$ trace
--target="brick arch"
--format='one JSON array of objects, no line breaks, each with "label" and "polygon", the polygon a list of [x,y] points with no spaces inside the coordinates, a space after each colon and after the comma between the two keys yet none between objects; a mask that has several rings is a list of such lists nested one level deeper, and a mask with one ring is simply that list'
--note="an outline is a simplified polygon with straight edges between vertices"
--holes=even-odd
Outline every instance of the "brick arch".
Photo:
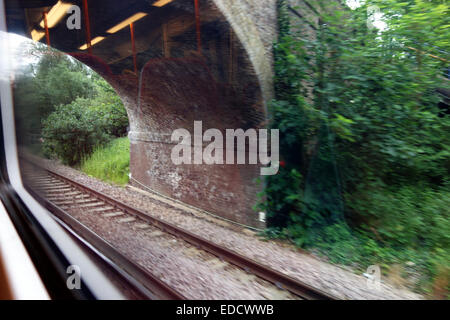
[{"label": "brick arch", "polygon": [[244,48],[249,58],[260,86],[265,103],[273,97],[273,65],[272,46],[277,36],[277,0],[264,0],[263,4],[258,0],[212,0],[217,7],[224,16],[238,37],[241,44]]},{"label": "brick arch", "polygon": [[202,55],[190,49],[183,56],[152,58],[141,67],[138,76],[130,71],[115,74],[107,63],[94,56],[76,53],[71,55],[91,67],[109,82],[120,96],[127,110],[130,122],[131,161],[130,168],[133,179],[131,183],[140,188],[149,189],[231,220],[256,227],[263,227],[263,223],[258,220],[258,214],[251,209],[256,203],[260,188],[255,181],[260,175],[260,165],[173,165],[170,158],[171,151],[175,144],[170,139],[174,129],[185,128],[193,134],[193,125],[196,120],[203,120],[203,129],[217,128],[223,132],[227,129],[243,129],[263,127],[267,118],[266,103],[272,96],[272,45],[276,31],[276,17],[275,0],[268,0],[263,7],[248,0],[210,0],[209,15],[221,15],[218,22],[221,33],[232,30],[236,68],[233,82],[229,82],[221,64],[230,57],[218,54],[217,63],[212,63],[212,52],[222,50],[222,45],[216,43],[214,49],[214,39],[209,42],[205,41]]}]

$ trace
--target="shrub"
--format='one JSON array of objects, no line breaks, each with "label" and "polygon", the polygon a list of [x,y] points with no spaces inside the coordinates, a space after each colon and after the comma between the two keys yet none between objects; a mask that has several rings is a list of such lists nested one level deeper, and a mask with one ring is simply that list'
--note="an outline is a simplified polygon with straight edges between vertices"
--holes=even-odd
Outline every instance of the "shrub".
[{"label": "shrub", "polygon": [[96,96],[90,99],[79,98],[67,105],[60,105],[43,123],[43,135],[44,141],[43,146],[44,154],[48,156],[55,156],[61,159],[65,163],[71,165],[79,164],[83,157],[90,155],[95,147],[104,145],[114,137],[121,137],[127,133],[128,119],[126,111],[120,99],[111,87],[101,78],[97,75],[92,75],[92,81],[96,90]]},{"label": "shrub", "polygon": [[43,130],[42,135],[44,140],[43,145],[43,151],[46,156],[56,156],[66,164],[71,165],[79,163],[84,156],[91,153],[95,146],[104,144],[112,138],[105,129],[107,127],[107,123],[100,113],[95,110],[88,108],[89,100],[81,98],[79,98],[70,104],[60,106],[43,121]]},{"label": "shrub", "polygon": [[106,125],[105,129],[107,133],[115,137],[123,137],[127,132],[127,127],[129,123],[127,113],[120,98],[109,84],[103,79],[96,75],[94,79],[97,94],[88,107],[98,112],[101,117],[104,118]]},{"label": "shrub", "polygon": [[25,60],[29,60],[28,54],[34,57],[39,57],[39,61],[28,65],[21,70],[14,82],[14,103],[19,142],[23,144],[29,143],[29,135],[40,135],[42,128],[42,120],[49,116],[50,113],[54,111],[57,106],[71,103],[77,98],[93,98],[96,93],[93,83],[90,78],[94,72],[81,63],[62,53],[38,43],[30,44],[30,49]]},{"label": "shrub", "polygon": [[448,212],[450,189],[447,180],[450,167],[450,118],[439,111],[436,89],[449,86],[440,76],[446,64],[441,60],[408,47],[425,48],[435,55],[439,55],[438,49],[449,50],[447,21],[448,5],[419,1],[402,2],[395,0],[375,1],[382,9],[390,28],[379,34],[367,28],[367,3],[355,11],[331,10],[333,16],[326,16],[327,8],[324,0],[320,25],[315,38],[294,33],[290,27],[286,0],[279,0],[280,36],[274,46],[275,64],[275,100],[271,102],[272,128],[280,130],[280,157],[285,163],[278,175],[267,178],[260,209],[267,211],[269,227],[268,236],[287,237],[300,247],[316,247],[335,262],[364,265],[389,263],[401,261],[416,261],[428,276],[434,277],[450,259],[449,220]]}]

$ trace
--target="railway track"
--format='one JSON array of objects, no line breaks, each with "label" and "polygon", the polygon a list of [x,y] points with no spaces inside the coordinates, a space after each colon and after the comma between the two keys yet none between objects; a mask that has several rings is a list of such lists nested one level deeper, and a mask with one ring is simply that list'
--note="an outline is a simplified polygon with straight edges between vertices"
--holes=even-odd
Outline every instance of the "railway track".
[{"label": "railway track", "polygon": [[[184,299],[184,297],[159,279],[128,259],[112,247],[105,241],[73,218],[67,211],[74,207],[107,217],[118,217],[120,222],[131,222],[136,223],[138,227],[144,229],[148,226],[154,227],[165,233],[169,234],[190,244],[198,249],[203,250],[231,264],[275,285],[279,288],[285,290],[302,299],[311,300],[332,300],[336,298],[262,264],[258,262],[212,242],[130,206],[48,169],[29,159],[21,157],[23,161],[40,170],[31,170],[26,174],[30,181],[29,190],[42,204],[92,245],[116,264],[115,268],[123,270],[135,283],[137,287],[141,283],[145,288],[137,288],[141,291],[147,292],[146,297],[154,299]],[[35,192],[39,189],[44,192]]]}]

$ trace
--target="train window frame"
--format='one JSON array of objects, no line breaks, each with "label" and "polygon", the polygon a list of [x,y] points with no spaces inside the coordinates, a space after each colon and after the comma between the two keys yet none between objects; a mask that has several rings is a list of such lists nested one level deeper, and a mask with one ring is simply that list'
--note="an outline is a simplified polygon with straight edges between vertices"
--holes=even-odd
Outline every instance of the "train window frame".
[{"label": "train window frame", "polygon": [[[11,221],[9,234],[17,233],[27,254],[19,255],[21,262],[28,265],[25,269],[29,273],[26,278],[19,271],[24,269],[2,269],[6,277],[12,277],[10,282],[14,282],[14,287],[11,293],[14,299],[34,298],[39,299],[53,298],[76,299],[97,299],[120,300],[125,298],[119,289],[111,282],[100,268],[93,262],[80,245],[81,239],[77,242],[66,226],[61,221],[57,221],[48,210],[43,207],[25,188],[21,177],[16,140],[12,90],[10,78],[7,68],[9,64],[8,42],[6,37],[0,37],[1,44],[0,73],[2,77],[0,81],[1,126],[0,131],[0,201],[4,207],[7,214],[0,221]],[[76,265],[81,269],[83,287],[79,290],[72,290],[67,287],[65,279],[68,276],[63,266]],[[0,0],[0,33],[7,34],[6,15],[4,0]],[[33,287],[28,283],[28,279],[33,279]],[[28,261],[24,260],[27,255],[32,259]],[[41,279],[43,286],[38,285]],[[59,274],[52,274],[54,271]],[[4,244],[0,249],[4,249]],[[4,228],[8,227],[5,223]]]},{"label": "train window frame", "polygon": [[0,201],[0,281],[2,285],[0,293],[0,299],[18,299],[47,300],[50,298],[47,291],[38,274],[20,238],[3,204]]}]

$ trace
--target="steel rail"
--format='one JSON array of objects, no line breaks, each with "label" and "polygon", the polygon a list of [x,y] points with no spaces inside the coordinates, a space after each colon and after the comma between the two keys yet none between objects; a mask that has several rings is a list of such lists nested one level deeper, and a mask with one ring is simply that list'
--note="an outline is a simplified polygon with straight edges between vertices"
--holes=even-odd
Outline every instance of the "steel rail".
[{"label": "steel rail", "polygon": [[187,300],[184,296],[160,280],[155,276],[141,267],[137,264],[133,262],[114,248],[107,242],[90,229],[74,218],[68,213],[33,190],[28,190],[32,195],[59,220],[74,231],[75,235],[80,237],[95,248],[86,246],[92,251],[104,262],[110,267],[135,290],[145,297],[152,300]]},{"label": "steel rail", "polygon": [[28,159],[25,160],[30,162],[36,166],[40,167],[56,178],[63,181],[96,197],[113,207],[141,219],[165,232],[182,239],[200,249],[208,252],[219,258],[228,262],[273,284],[280,288],[290,292],[305,300],[337,300],[339,299],[321,290],[312,287],[300,281],[249,258],[203,238],[191,232],[152,216],[138,209],[134,208],[114,199],[103,193],[92,189],[60,174]]}]

